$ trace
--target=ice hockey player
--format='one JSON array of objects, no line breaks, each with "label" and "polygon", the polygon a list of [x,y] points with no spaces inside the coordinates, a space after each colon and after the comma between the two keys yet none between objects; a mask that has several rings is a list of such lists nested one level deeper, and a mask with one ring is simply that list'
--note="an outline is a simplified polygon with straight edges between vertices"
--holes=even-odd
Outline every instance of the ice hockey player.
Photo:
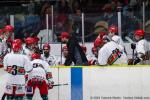
[{"label": "ice hockey player", "polygon": [[6,25],[3,29],[4,33],[4,40],[6,41],[8,50],[10,53],[11,49],[11,45],[13,40],[12,39],[12,35],[14,31],[14,27],[10,25]]},{"label": "ice hockey player", "polygon": [[133,49],[134,47],[136,51],[135,50],[136,54],[133,56],[135,56],[132,60],[130,59],[128,63],[129,64],[134,64],[134,65],[138,63],[143,64],[149,64],[150,63],[149,58],[150,60],[150,50],[149,45],[146,39],[144,38],[145,34],[144,30],[140,29],[139,29],[135,31],[134,34],[135,39],[137,43],[135,44],[132,43],[131,45]]},{"label": "ice hockey player", "polygon": [[4,56],[8,53],[7,47],[6,40],[4,40],[4,36],[3,31],[4,30],[0,29],[0,68],[3,67],[3,60]]},{"label": "ice hockey player", "polygon": [[23,98],[25,94],[25,76],[24,78],[25,72],[30,72],[32,69],[31,63],[29,59],[26,55],[23,55],[21,54],[22,46],[20,43],[13,42],[12,45],[12,50],[13,52],[7,54],[4,58],[3,65],[4,65],[4,69],[7,73],[8,75],[5,88],[5,92],[4,92],[7,97],[7,100],[23,100]]},{"label": "ice hockey player", "polygon": [[89,54],[87,54],[87,47],[85,45],[81,45],[81,47],[83,50],[85,54],[88,61],[88,65],[96,65],[97,63],[97,59],[93,56]]},{"label": "ice hockey player", "polygon": [[31,58],[32,53],[34,53],[35,43],[35,39],[32,37],[27,37],[25,40],[25,45],[23,47],[23,54],[27,55],[29,58],[30,60]]},{"label": "ice hockey player", "polygon": [[122,51],[126,50],[124,49],[124,45],[122,40],[120,36],[118,36],[118,27],[114,25],[113,25],[109,27],[108,30],[109,31],[108,36],[111,38],[109,39],[117,43],[119,46],[121,50]]},{"label": "ice hockey player", "polygon": [[66,44],[64,47],[63,45],[62,52],[62,57],[59,57],[57,61],[56,60],[56,65],[64,65],[66,58],[68,54],[68,50]]},{"label": "ice hockey player", "polygon": [[126,54],[122,51],[121,51],[119,46],[116,42],[112,41],[108,42],[104,42],[102,39],[100,43],[99,41],[99,46],[101,47],[99,51],[98,52],[98,61],[99,65],[105,65],[120,64],[127,64],[127,58]]},{"label": "ice hockey player", "polygon": [[[56,60],[56,65],[64,65],[66,58],[68,55],[68,49],[66,45],[64,45],[62,49],[62,57],[59,57],[57,61]],[[73,63],[70,65],[75,65]]]},{"label": "ice hockey player", "polygon": [[33,53],[31,57],[32,59],[31,63],[32,65],[33,69],[29,74],[28,72],[28,77],[26,77],[28,81],[27,80],[26,95],[26,99],[28,100],[32,100],[32,98],[34,94],[36,88],[38,88],[40,92],[41,98],[44,100],[48,100],[48,89],[52,89],[53,87],[54,82],[53,82],[52,78],[52,74],[49,69],[48,67],[49,67],[48,63],[46,61],[42,60],[41,59],[41,55],[38,53]]},{"label": "ice hockey player", "polygon": [[54,66],[56,64],[56,60],[55,56],[50,54],[51,49],[50,44],[46,43],[43,45],[43,54],[41,55],[41,59],[45,60],[49,65],[50,66]]}]

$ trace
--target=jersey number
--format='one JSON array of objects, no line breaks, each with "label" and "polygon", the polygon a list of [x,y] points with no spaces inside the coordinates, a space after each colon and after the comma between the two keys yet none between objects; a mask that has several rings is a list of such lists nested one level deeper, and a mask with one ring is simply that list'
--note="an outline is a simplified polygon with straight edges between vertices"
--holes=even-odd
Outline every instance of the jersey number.
[{"label": "jersey number", "polygon": [[17,67],[18,66],[14,65],[12,67],[12,75],[16,75],[17,73]]},{"label": "jersey number", "polygon": [[34,68],[40,67],[43,68],[43,65],[42,64],[34,63],[33,65],[33,69]]}]

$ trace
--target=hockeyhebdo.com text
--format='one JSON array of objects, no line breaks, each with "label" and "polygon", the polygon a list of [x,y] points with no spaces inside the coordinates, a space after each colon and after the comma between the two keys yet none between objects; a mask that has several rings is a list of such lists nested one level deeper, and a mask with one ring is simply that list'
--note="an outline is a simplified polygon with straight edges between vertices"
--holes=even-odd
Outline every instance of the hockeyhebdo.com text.
[{"label": "hockeyhebdo.com text", "polygon": [[90,96],[90,100],[150,100],[150,96],[148,97],[144,96],[146,97],[142,96],[122,96],[124,97],[118,96]]}]

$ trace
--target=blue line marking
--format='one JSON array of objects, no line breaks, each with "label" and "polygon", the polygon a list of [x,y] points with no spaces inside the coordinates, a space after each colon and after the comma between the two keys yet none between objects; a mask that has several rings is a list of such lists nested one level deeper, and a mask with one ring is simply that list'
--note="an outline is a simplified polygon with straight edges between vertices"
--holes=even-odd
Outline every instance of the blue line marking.
[{"label": "blue line marking", "polygon": [[83,100],[83,86],[82,77],[83,79],[82,74],[82,68],[71,68],[71,100]]}]

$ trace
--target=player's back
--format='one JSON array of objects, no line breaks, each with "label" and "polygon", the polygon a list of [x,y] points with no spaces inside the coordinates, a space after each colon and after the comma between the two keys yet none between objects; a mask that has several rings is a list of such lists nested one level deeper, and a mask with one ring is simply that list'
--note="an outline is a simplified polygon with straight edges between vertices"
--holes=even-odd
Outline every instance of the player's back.
[{"label": "player's back", "polygon": [[40,77],[46,79],[46,73],[48,70],[48,66],[49,66],[47,62],[43,60],[39,59],[34,59],[36,60],[31,61],[31,66],[32,64],[33,69],[29,74],[29,79],[32,78],[36,77]]},{"label": "player's back", "polygon": [[7,70],[8,74],[8,80],[10,84],[23,84],[25,83],[24,74],[25,76],[25,71],[30,71],[32,68],[29,60],[27,56],[17,53],[8,53],[4,58],[4,63],[3,61],[4,65],[4,69]]},{"label": "player's back", "polygon": [[[126,54],[122,51],[120,49],[119,45],[113,41],[111,41],[107,43],[99,50],[98,61],[100,65],[104,65],[108,64],[108,62],[111,64],[124,64],[125,63],[126,65],[127,61],[127,57]],[[117,58],[112,58],[115,56],[113,55],[119,55],[117,56],[115,57]]]},{"label": "player's back", "polygon": [[119,46],[122,52],[123,50],[124,52],[124,46],[123,41],[120,36],[116,35],[115,34],[112,38],[112,40],[116,42]]}]

